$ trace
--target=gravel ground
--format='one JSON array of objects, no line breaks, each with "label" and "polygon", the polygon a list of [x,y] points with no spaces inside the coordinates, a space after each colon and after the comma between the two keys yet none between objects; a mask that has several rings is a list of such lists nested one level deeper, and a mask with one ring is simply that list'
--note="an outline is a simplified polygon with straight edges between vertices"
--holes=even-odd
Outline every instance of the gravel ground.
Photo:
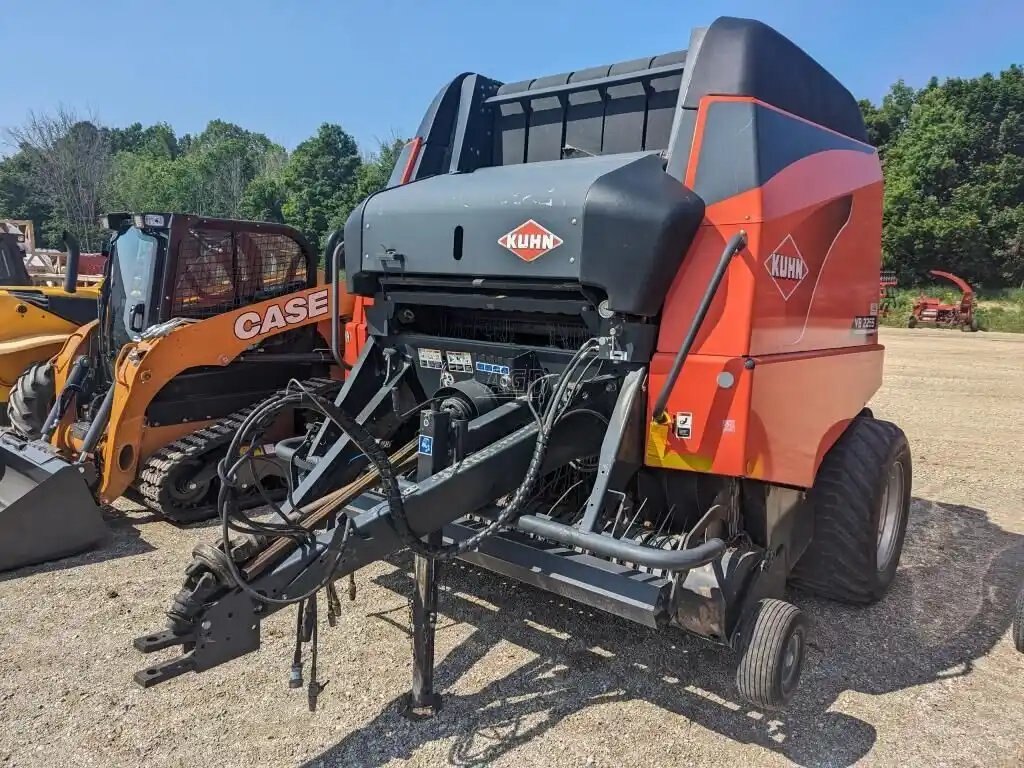
[{"label": "gravel ground", "polygon": [[285,611],[265,622],[263,650],[199,676],[190,674],[146,692],[133,686],[131,675],[144,661],[131,647],[132,637],[163,625],[162,615],[195,541],[212,530],[180,530],[130,509],[113,518],[114,544],[101,552],[6,575],[0,581],[0,766],[323,766],[434,765],[657,766],[737,764],[778,765],[1024,765],[1024,658],[1013,649],[1008,630],[1013,594],[1024,577],[1024,458],[1019,431],[1024,421],[1024,336],[885,329],[883,339],[889,350],[885,386],[873,402],[876,414],[899,422],[910,436],[915,461],[914,506],[900,571],[889,595],[876,606],[856,610],[797,594],[792,598],[807,610],[815,633],[798,698],[784,714],[766,715],[737,702],[732,654],[678,634],[659,634],[466,567],[456,566],[444,578],[438,643],[438,682],[445,695],[445,710],[431,722],[411,723],[400,716],[400,700],[410,681],[406,560],[378,564],[359,573],[359,593],[336,628],[322,635],[321,664],[329,681],[316,714],[307,712],[304,694],[286,689],[293,614]]}]

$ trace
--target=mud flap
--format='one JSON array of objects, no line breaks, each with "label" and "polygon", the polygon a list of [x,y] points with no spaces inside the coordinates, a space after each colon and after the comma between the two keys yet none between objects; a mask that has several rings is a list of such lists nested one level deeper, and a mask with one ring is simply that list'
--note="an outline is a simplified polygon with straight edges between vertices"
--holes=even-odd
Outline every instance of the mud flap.
[{"label": "mud flap", "polygon": [[82,466],[66,462],[48,444],[24,441],[11,433],[0,435],[0,571],[55,560],[87,550],[106,538],[108,532],[99,508],[87,484]]}]

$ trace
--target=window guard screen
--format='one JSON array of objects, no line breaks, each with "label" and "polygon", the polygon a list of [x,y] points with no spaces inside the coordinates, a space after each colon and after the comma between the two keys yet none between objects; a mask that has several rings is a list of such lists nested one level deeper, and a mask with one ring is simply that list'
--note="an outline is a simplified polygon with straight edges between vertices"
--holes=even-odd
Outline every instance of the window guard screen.
[{"label": "window guard screen", "polygon": [[288,236],[280,234],[191,229],[181,239],[171,297],[171,316],[199,319],[215,316],[238,308],[303,289],[308,285],[307,263],[300,245]]}]

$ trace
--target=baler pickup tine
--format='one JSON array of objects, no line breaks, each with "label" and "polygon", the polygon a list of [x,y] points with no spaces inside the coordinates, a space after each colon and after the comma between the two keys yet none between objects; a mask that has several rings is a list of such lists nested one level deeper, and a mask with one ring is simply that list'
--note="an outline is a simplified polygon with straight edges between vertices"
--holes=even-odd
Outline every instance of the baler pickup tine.
[{"label": "baler pickup tine", "polygon": [[136,683],[145,689],[167,681],[190,671],[195,671],[195,666],[191,651],[183,655],[154,666],[148,667],[135,673],[133,678]]}]

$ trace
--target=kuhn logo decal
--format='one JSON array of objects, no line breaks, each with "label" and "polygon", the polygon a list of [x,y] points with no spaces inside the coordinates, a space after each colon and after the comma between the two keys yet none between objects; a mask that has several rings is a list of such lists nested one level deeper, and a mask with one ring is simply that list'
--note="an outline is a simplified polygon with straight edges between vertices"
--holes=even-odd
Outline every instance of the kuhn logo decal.
[{"label": "kuhn logo decal", "polygon": [[234,335],[241,340],[248,340],[288,326],[302,324],[308,320],[327,315],[329,311],[329,290],[325,288],[306,295],[296,296],[280,304],[272,304],[261,312],[250,311],[240,314],[234,323]]},{"label": "kuhn logo decal", "polygon": [[560,246],[565,241],[535,221],[531,219],[499,238],[498,243],[525,261],[530,262]]},{"label": "kuhn logo decal", "polygon": [[785,300],[790,298],[808,274],[808,267],[791,235],[787,235],[785,239],[772,251],[764,262],[767,270]]}]

